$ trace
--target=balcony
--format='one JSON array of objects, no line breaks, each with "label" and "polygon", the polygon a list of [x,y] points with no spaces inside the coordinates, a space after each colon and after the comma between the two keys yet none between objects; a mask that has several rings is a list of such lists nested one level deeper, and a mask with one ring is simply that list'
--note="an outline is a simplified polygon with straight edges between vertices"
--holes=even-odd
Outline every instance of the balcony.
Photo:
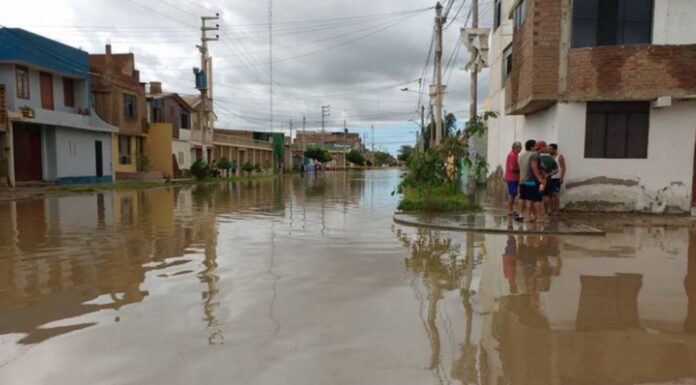
[{"label": "balcony", "polygon": [[[234,135],[215,132],[214,135],[214,142],[216,145],[237,147],[250,148],[265,150],[273,150],[273,146],[271,142],[262,141],[251,139],[244,138]],[[191,133],[193,134],[195,131]]]}]

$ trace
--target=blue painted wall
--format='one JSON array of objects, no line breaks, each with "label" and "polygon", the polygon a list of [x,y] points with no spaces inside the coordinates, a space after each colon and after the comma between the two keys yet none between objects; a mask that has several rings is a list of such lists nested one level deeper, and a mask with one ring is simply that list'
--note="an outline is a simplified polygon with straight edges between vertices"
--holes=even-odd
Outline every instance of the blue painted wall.
[{"label": "blue painted wall", "polygon": [[0,61],[22,62],[87,79],[89,70],[89,57],[88,53],[19,28],[0,28]]}]

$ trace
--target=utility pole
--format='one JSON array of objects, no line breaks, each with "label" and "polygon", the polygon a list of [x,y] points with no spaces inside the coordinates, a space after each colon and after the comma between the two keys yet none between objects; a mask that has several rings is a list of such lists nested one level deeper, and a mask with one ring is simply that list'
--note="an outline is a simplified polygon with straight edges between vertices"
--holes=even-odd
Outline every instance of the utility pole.
[{"label": "utility pole", "polygon": [[434,60],[436,75],[436,79],[435,90],[431,90],[431,97],[434,93],[435,99],[435,145],[439,145],[441,141],[443,130],[442,110],[443,106],[442,64],[442,40],[443,26],[445,19],[442,15],[443,6],[439,1],[436,5],[436,17],[435,21],[436,27],[436,31],[435,35],[436,41]]},{"label": "utility pole", "polygon": [[425,139],[424,134],[425,136],[424,116],[425,109],[424,105],[421,105],[421,120],[420,118],[421,126],[421,136],[420,134],[421,140],[421,144],[420,149],[423,150],[424,150]]},{"label": "utility pole", "polygon": [[322,134],[326,133],[325,132],[325,118],[329,116],[330,116],[330,105],[324,105],[320,108],[322,108],[322,116],[321,114],[322,119],[321,124],[322,122]]},{"label": "utility pole", "polygon": [[219,20],[219,15],[217,12],[215,16],[205,16],[201,17],[201,44],[197,46],[201,55],[201,65],[200,69],[196,68],[193,70],[196,77],[196,88],[201,92],[201,107],[198,112],[199,116],[199,121],[201,125],[201,136],[202,156],[205,161],[210,162],[207,145],[209,138],[212,143],[212,124],[213,120],[212,115],[212,100],[213,90],[212,67],[212,59],[210,58],[207,43],[209,41],[218,41],[220,36],[216,34],[215,37],[207,37],[207,31],[219,31],[219,24],[215,24],[214,28],[206,25],[206,21]]},{"label": "utility pole", "polygon": [[343,123],[344,143],[344,155],[343,164],[344,170],[346,169],[347,161],[348,146],[347,135],[348,133],[346,120],[344,117]]},{"label": "utility pole", "polygon": [[[474,66],[471,70],[471,86],[470,115],[470,123],[473,123],[475,121],[477,114],[477,93],[478,67],[475,63]],[[478,0],[472,0],[471,10],[472,12],[472,28],[479,28]]]},{"label": "utility pole", "polygon": [[302,161],[302,165],[306,164],[305,163],[305,155],[304,155],[306,150],[305,145],[305,133],[306,123],[306,119],[305,115],[303,115],[302,124],[302,139],[301,143],[302,147],[302,158],[301,156]]},{"label": "utility pole", "polygon": [[273,15],[272,11],[273,7],[273,0],[268,0],[268,13],[269,23],[268,27],[269,31],[269,93],[270,131],[274,133],[274,129],[273,125],[274,121],[273,111],[273,59]]}]

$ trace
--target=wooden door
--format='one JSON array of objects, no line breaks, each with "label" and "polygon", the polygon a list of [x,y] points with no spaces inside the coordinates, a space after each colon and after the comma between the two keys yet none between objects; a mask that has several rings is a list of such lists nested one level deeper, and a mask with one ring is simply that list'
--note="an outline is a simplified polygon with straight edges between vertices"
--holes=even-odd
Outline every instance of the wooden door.
[{"label": "wooden door", "polygon": [[41,101],[41,105],[43,109],[52,110],[54,109],[53,82],[52,75],[44,72],[40,72],[40,79]]},{"label": "wooden door", "polygon": [[40,128],[29,125],[21,125],[15,124],[13,131],[14,157],[15,180],[19,182],[30,181],[42,181],[42,164],[41,133]]},{"label": "wooden door", "polygon": [[103,177],[103,160],[102,141],[95,141],[95,156],[96,172],[96,176],[100,178]]}]

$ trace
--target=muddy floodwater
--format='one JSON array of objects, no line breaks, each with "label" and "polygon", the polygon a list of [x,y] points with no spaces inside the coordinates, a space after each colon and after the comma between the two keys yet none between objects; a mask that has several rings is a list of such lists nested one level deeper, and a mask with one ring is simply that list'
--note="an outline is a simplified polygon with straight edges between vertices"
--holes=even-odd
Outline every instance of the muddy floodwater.
[{"label": "muddy floodwater", "polygon": [[0,203],[0,385],[215,384],[272,385],[419,384],[543,385],[696,384],[696,231],[683,227],[648,226],[606,226],[606,237],[494,235],[448,232],[398,226],[391,220],[398,198],[390,194],[400,178],[396,169],[250,181],[231,184],[113,192]]}]

